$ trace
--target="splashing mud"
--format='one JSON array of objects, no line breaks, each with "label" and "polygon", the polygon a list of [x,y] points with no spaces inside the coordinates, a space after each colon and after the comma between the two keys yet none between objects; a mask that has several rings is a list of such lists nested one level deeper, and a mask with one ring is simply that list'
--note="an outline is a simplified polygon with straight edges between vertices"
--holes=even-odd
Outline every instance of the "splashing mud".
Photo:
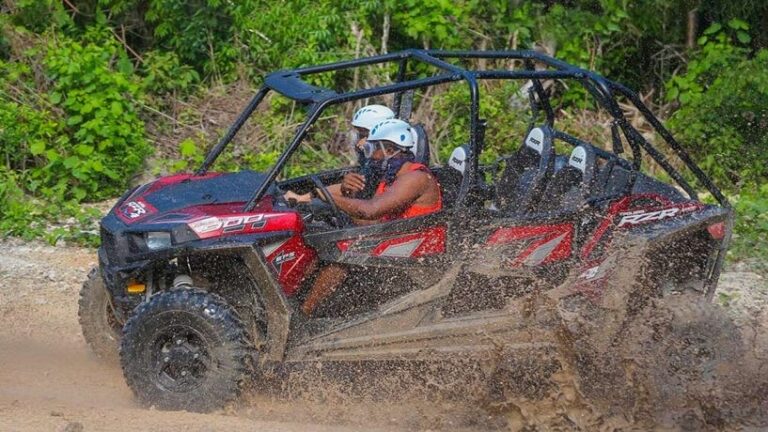
[{"label": "splashing mud", "polygon": [[[192,430],[435,430],[714,430],[768,427],[768,285],[761,276],[743,271],[723,274],[715,305],[678,300],[639,312],[633,321],[642,325],[624,327],[585,304],[565,304],[557,355],[506,356],[503,347],[489,365],[462,358],[440,363],[315,363],[289,366],[266,373],[238,403],[221,412],[209,414],[147,410],[137,406],[117,366],[94,359],[83,342],[77,322],[77,293],[96,257],[92,250],[50,247],[35,243],[5,242],[0,247],[0,430]],[[621,338],[603,339],[594,329],[602,326]]]}]

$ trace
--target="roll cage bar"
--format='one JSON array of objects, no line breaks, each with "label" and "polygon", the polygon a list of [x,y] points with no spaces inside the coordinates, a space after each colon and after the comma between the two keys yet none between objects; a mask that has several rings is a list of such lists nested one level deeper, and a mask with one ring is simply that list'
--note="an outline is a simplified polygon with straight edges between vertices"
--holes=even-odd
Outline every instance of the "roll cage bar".
[{"label": "roll cage bar", "polygon": [[[466,81],[470,92],[470,155],[455,207],[465,206],[466,198],[478,184],[479,158],[483,148],[484,124],[479,117],[479,96],[478,81],[484,79],[527,79],[532,81],[531,100],[535,108],[543,108],[548,126],[554,127],[555,115],[540,79],[573,79],[580,82],[586,89],[613,118],[613,125],[622,131],[632,152],[632,169],[640,170],[643,149],[692,199],[698,199],[696,191],[670,163],[665,156],[650,144],[627,120],[615,99],[616,94],[623,95],[632,103],[708,192],[725,208],[731,208],[727,199],[633,91],[594,72],[579,68],[535,51],[455,51],[410,49],[404,51],[369,57],[275,72],[266,76],[263,85],[219,142],[213,147],[195,174],[204,175],[271,89],[295,101],[310,105],[308,116],[299,128],[290,143],[246,205],[244,211],[250,211],[267,191],[287,161],[297,149],[311,127],[325,108],[341,103],[394,93],[394,110],[400,117],[403,95],[406,91],[451,82]],[[391,84],[339,93],[331,89],[311,85],[301,78],[310,75],[336,71],[383,63],[399,63],[396,81]],[[523,61],[524,70],[470,70],[446,61],[464,59],[498,59]],[[406,80],[406,72],[409,60],[434,67],[440,72],[432,76]],[[623,153],[620,137],[613,128],[614,153]],[[552,69],[535,70],[534,63],[544,64]]]}]

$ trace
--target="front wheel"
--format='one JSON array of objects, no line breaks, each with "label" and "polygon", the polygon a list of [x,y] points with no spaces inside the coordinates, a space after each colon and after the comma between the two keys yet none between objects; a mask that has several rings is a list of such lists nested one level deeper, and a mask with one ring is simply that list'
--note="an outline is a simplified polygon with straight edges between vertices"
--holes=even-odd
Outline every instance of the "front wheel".
[{"label": "front wheel", "polygon": [[120,351],[121,364],[128,385],[143,404],[167,410],[184,410],[205,412],[220,408],[237,397],[243,382],[247,379],[253,349],[243,324],[236,312],[224,299],[217,295],[198,290],[174,290],[156,294],[140,306],[125,325]]},{"label": "front wheel", "polygon": [[119,345],[121,336],[122,324],[115,316],[109,297],[100,272],[98,268],[93,268],[89,273],[81,289],[78,305],[78,315],[84,339],[97,356],[108,361],[117,362]]}]

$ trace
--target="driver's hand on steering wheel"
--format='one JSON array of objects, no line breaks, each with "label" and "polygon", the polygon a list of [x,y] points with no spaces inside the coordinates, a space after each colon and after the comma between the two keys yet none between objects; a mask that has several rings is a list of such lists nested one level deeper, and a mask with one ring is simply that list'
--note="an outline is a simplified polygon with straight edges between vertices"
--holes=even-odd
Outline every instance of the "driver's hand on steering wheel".
[{"label": "driver's hand on steering wheel", "polygon": [[365,177],[358,173],[348,173],[344,175],[341,184],[341,190],[343,194],[347,195],[351,195],[361,191],[365,188]]},{"label": "driver's hand on steering wheel", "polygon": [[311,194],[308,193],[304,194],[298,194],[292,191],[287,191],[284,195],[285,201],[289,201],[293,200],[298,203],[309,203],[311,200]]}]

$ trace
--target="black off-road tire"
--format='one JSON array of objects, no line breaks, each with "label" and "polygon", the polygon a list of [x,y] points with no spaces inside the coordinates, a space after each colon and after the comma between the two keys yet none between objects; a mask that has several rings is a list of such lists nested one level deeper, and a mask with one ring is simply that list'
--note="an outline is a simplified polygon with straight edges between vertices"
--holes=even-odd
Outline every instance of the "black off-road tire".
[{"label": "black off-road tire", "polygon": [[[697,413],[706,412],[711,417],[718,410],[717,401],[712,397],[727,379],[730,368],[741,359],[744,352],[741,337],[737,327],[721,308],[705,300],[701,295],[690,293],[674,295],[656,300],[643,311],[629,328],[620,346],[628,375],[638,391],[635,412],[655,418],[673,413]],[[667,418],[663,420],[675,422],[679,419]]]},{"label": "black off-road tire", "polygon": [[117,363],[119,346],[122,333],[122,325],[113,314],[107,291],[100,272],[98,268],[93,268],[89,273],[87,279],[83,284],[79,294],[78,313],[79,321],[82,331],[85,340],[95,355],[107,361]]},{"label": "black off-road tire", "polygon": [[244,325],[235,310],[221,296],[195,289],[160,292],[138,307],[125,325],[120,351],[120,360],[127,383],[142,404],[165,410],[185,410],[199,412],[207,412],[222,407],[237,398],[249,374],[254,351]]}]

